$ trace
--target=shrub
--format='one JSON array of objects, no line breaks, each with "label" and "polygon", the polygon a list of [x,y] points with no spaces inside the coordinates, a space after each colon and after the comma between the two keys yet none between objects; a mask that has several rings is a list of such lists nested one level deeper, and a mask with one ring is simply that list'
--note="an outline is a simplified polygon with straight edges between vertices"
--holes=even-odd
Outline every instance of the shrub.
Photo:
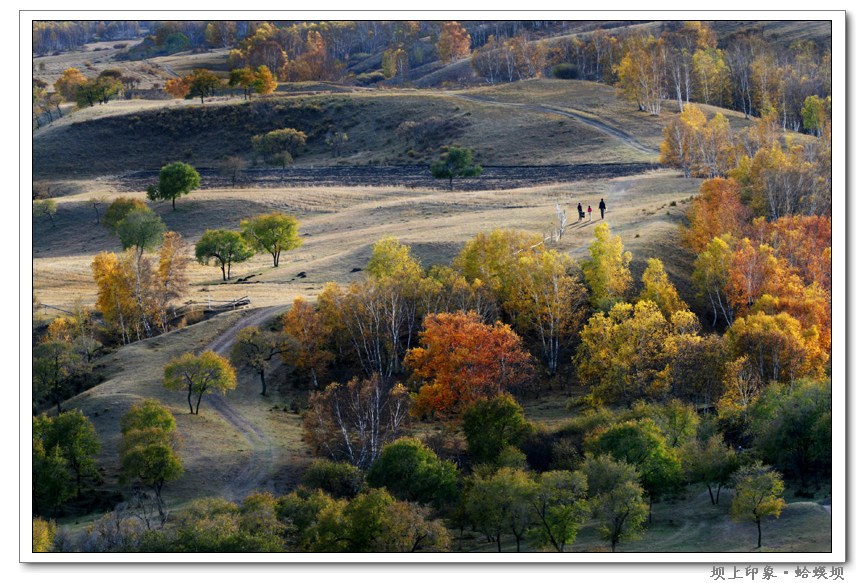
[{"label": "shrub", "polygon": [[579,79],[579,68],[575,65],[567,63],[562,63],[554,66],[552,69],[552,76],[558,79]]},{"label": "shrub", "polygon": [[414,438],[401,438],[384,447],[380,456],[373,464],[368,475],[368,481],[371,487],[386,487],[396,498],[423,503],[432,503],[440,507],[458,498],[457,471],[455,464],[439,459],[433,451]]},{"label": "shrub", "polygon": [[353,497],[362,491],[365,485],[363,472],[352,464],[344,462],[335,462],[327,460],[315,460],[300,479],[302,484],[312,489],[320,489],[336,498],[349,498]]}]

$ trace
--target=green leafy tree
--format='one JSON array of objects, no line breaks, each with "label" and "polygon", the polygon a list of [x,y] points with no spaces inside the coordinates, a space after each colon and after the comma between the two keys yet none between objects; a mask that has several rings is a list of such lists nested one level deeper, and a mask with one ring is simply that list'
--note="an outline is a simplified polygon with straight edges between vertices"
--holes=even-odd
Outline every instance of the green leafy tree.
[{"label": "green leafy tree", "polygon": [[523,414],[522,408],[510,394],[504,394],[479,401],[468,407],[463,415],[462,422],[463,428],[473,460],[478,463],[492,463],[506,447],[518,445],[530,428]]},{"label": "green leafy tree", "polygon": [[188,97],[199,97],[203,105],[204,98],[215,94],[215,90],[222,85],[221,79],[215,74],[204,69],[195,69],[192,73],[185,78],[188,82],[189,89],[189,93]]},{"label": "green leafy tree", "polygon": [[472,177],[480,175],[482,171],[481,166],[474,164],[472,151],[468,148],[464,148],[457,146],[445,146],[444,150],[439,159],[434,162],[431,167],[431,171],[434,178],[449,180],[449,188],[453,191],[453,179],[460,177]]},{"label": "green leafy tree", "polygon": [[762,523],[763,519],[770,516],[779,517],[786,501],[781,497],[784,489],[784,484],[779,473],[759,462],[739,469],[733,476],[735,491],[731,509],[734,520],[746,520],[753,521],[757,526],[758,532],[757,549],[762,547]]},{"label": "green leafy tree", "polygon": [[595,238],[589,246],[589,258],[582,263],[581,267],[586,281],[591,291],[590,300],[593,306],[598,309],[607,310],[614,304],[623,299],[631,284],[632,278],[629,267],[632,256],[630,252],[626,252],[619,236],[611,237],[609,223],[602,223],[595,228],[594,234]]},{"label": "green leafy tree", "polygon": [[219,265],[222,271],[222,280],[226,281],[231,278],[231,265],[243,262],[254,256],[254,251],[240,233],[223,229],[207,230],[195,246],[195,257],[199,264],[208,265],[212,262]]},{"label": "green leafy tree", "polygon": [[466,509],[471,522],[485,534],[496,541],[499,553],[501,550],[501,535],[509,530],[514,535],[517,545],[517,551],[521,551],[521,544],[534,522],[535,517],[534,500],[539,487],[526,472],[509,468],[502,468],[490,477],[477,476],[473,478],[465,500]]},{"label": "green leafy tree", "polygon": [[[676,398],[664,403],[651,403],[639,402],[634,404],[631,415],[637,420],[644,418],[652,419],[665,438],[668,448],[676,448],[689,438],[696,436],[699,422],[699,418],[693,407],[685,404]],[[625,414],[621,420],[628,420],[629,415]]]},{"label": "green leafy tree", "polygon": [[805,486],[812,479],[831,474],[831,432],[825,429],[831,426],[832,407],[831,380],[818,381],[810,379],[802,379],[790,385],[770,384],[759,396],[748,412],[754,437],[754,445],[761,458]]},{"label": "green leafy tree", "polygon": [[71,396],[82,369],[83,363],[81,357],[75,352],[71,343],[66,341],[49,341],[41,343],[34,348],[32,375],[34,404],[44,400],[51,402],[56,406],[58,415],[62,410],[62,401]]},{"label": "green leafy tree", "polygon": [[33,418],[33,491],[34,513],[56,508],[65,501],[80,496],[83,478],[98,475],[95,457],[101,448],[94,426],[79,410],[57,414],[54,418],[43,415]]},{"label": "green leafy tree", "polygon": [[244,100],[248,99],[250,94],[254,89],[256,81],[256,74],[249,68],[233,69],[229,75],[228,85],[231,87],[238,87],[242,89],[244,94]]},{"label": "green leafy tree", "polygon": [[653,502],[674,491],[680,486],[682,479],[682,469],[681,464],[674,451],[668,446],[664,437],[657,425],[650,418],[637,421],[628,421],[616,424],[597,434],[590,437],[585,444],[587,451],[595,455],[609,454],[615,459],[632,465],[639,470],[639,482],[649,497],[649,519],[651,523],[651,510]]},{"label": "green leafy tree", "polygon": [[122,92],[124,88],[123,82],[112,76],[103,76],[101,75],[76,86],[75,93],[75,101],[79,107],[92,106],[99,104],[107,103],[109,100]]},{"label": "green leafy tree", "polygon": [[640,485],[637,468],[625,462],[618,461],[606,454],[599,457],[588,456],[581,469],[587,477],[588,493],[593,514],[600,522],[598,531],[602,538],[610,543],[612,552],[615,552],[616,546],[621,542],[639,537],[649,512],[649,506],[643,499],[643,490]]},{"label": "green leafy tree", "polygon": [[231,362],[236,367],[249,367],[258,374],[261,384],[261,395],[266,395],[266,373],[270,370],[271,362],[276,356],[291,352],[296,352],[298,348],[296,341],[283,333],[262,330],[254,326],[244,328],[238,332],[231,353]]},{"label": "green leafy tree", "polygon": [[[254,152],[263,156],[273,164],[280,164],[284,166],[299,155],[307,140],[307,135],[303,132],[290,127],[270,131],[265,134],[257,135],[252,138],[252,145]],[[283,154],[288,154],[287,159]]]},{"label": "green leafy tree", "polygon": [[146,210],[148,208],[145,202],[139,199],[124,197],[118,197],[107,208],[101,219],[101,224],[114,234],[117,234],[117,226],[132,210]]},{"label": "green leafy tree", "polygon": [[58,446],[75,480],[75,497],[81,497],[82,480],[87,477],[98,477],[98,472],[95,457],[100,452],[100,443],[94,426],[80,410],[74,410],[61,413],[55,417],[51,418],[44,417],[44,424],[41,436],[45,447],[49,450]]},{"label": "green leafy tree", "polygon": [[259,215],[250,219],[241,220],[241,228],[243,237],[258,251],[270,253],[273,259],[273,266],[278,268],[281,252],[297,248],[302,244],[302,240],[298,234],[298,222],[296,218],[290,215],[278,212]]},{"label": "green leafy tree", "polygon": [[32,482],[33,510],[35,514],[43,514],[48,511],[54,511],[64,502],[71,499],[75,496],[75,481],[60,447],[56,445],[46,449],[42,434],[45,423],[43,419],[33,417],[32,466]]},{"label": "green leafy tree", "polygon": [[148,200],[172,200],[172,210],[176,210],[176,199],[200,187],[200,175],[191,165],[181,162],[174,162],[162,167],[160,171],[158,185],[152,185],[148,187],[147,192]]},{"label": "green leafy tree", "polygon": [[45,216],[50,219],[52,227],[56,226],[54,219],[57,213],[57,203],[52,199],[40,199],[33,201],[33,218],[39,218]]},{"label": "green leafy tree", "polygon": [[[210,390],[217,391],[223,394],[236,388],[236,373],[228,360],[212,351],[204,351],[199,356],[189,353],[172,359],[165,368],[163,384],[169,390],[186,390],[191,414],[198,414],[201,399],[204,393]],[[197,397],[196,404],[193,410],[193,396]]]},{"label": "green leafy tree", "polygon": [[397,498],[422,503],[432,503],[439,506],[443,506],[457,498],[458,491],[457,484],[458,476],[455,464],[439,459],[433,451],[414,438],[401,438],[383,447],[380,457],[371,465],[368,475],[368,482],[372,488],[385,487]]},{"label": "green leafy tree", "polygon": [[345,543],[343,514],[347,501],[333,498],[320,489],[312,489],[302,486],[277,500],[276,510],[278,519],[286,526],[286,539],[291,550],[308,552],[322,551],[333,552],[339,550]]},{"label": "green leafy tree", "polygon": [[121,420],[122,435],[120,451],[121,471],[121,481],[125,483],[136,480],[153,490],[160,516],[164,522],[165,516],[162,490],[165,483],[179,478],[183,472],[182,462],[175,450],[176,421],[170,411],[156,400],[150,399],[133,406],[124,415]]},{"label": "green leafy tree", "polygon": [[132,209],[116,226],[116,232],[120,240],[123,249],[135,248],[136,256],[140,259],[145,250],[152,250],[159,246],[162,241],[163,234],[166,230],[166,226],[160,217],[150,209]]},{"label": "green leafy tree", "polygon": [[694,438],[682,444],[680,452],[685,478],[689,483],[700,483],[707,487],[712,505],[718,504],[721,488],[729,483],[731,477],[738,467],[738,463],[735,452],[726,444],[720,434],[716,434],[709,437],[705,442]]},{"label": "green leafy tree", "polygon": [[155,428],[162,430],[170,434],[176,430],[176,422],[174,417],[170,410],[155,399],[147,399],[134,405],[125,413],[121,419],[121,430],[123,434],[133,430]]},{"label": "green leafy tree", "polygon": [[420,550],[445,551],[449,545],[449,537],[447,531],[439,521],[426,520],[426,512],[417,504],[396,500],[385,489],[372,489],[361,494],[348,503],[343,512],[343,521],[345,545],[342,549],[349,552],[414,552]]},{"label": "green leafy tree", "polygon": [[579,471],[556,470],[539,474],[537,481],[538,486],[533,501],[533,505],[540,524],[534,535],[541,540],[543,546],[551,545],[559,552],[564,552],[565,545],[573,542],[582,526],[588,518],[590,508],[586,497],[587,483],[585,474]]},{"label": "green leafy tree", "polygon": [[827,97],[822,99],[816,95],[812,95],[805,98],[801,112],[803,123],[803,127],[808,130],[812,130],[817,136],[822,136],[827,126],[831,119],[831,97]]}]

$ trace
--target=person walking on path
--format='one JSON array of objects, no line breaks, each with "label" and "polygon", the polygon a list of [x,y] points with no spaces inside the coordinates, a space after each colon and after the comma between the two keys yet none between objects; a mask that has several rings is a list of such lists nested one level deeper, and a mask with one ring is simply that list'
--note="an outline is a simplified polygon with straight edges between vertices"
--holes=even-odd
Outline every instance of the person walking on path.
[{"label": "person walking on path", "polygon": [[578,221],[580,221],[582,220],[584,215],[583,210],[581,203],[578,203],[577,207],[578,213]]},{"label": "person walking on path", "polygon": [[592,208],[593,207],[589,206],[587,208],[588,219],[590,223],[592,220]]},{"label": "person walking on path", "polygon": [[602,197],[598,206],[598,207],[600,211],[602,220],[604,219],[605,209],[606,211],[606,205]]}]

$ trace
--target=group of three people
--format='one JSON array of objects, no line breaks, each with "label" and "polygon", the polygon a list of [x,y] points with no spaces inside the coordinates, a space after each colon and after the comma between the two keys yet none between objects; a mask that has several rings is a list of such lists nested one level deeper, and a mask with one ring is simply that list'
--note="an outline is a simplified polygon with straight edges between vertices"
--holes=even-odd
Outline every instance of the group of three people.
[{"label": "group of three people", "polygon": [[[606,205],[602,197],[598,206],[601,213],[601,218],[604,219],[605,212],[606,208]],[[581,203],[578,203],[577,208],[580,221],[585,217]],[[586,210],[590,222],[592,219],[592,207],[588,206]]]}]

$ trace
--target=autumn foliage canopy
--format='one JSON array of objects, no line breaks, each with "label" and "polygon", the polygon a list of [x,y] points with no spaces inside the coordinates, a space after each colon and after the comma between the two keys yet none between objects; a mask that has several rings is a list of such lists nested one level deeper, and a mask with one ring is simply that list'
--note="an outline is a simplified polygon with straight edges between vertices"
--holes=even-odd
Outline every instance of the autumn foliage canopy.
[{"label": "autumn foliage canopy", "polygon": [[406,358],[406,365],[413,370],[415,378],[424,381],[414,404],[414,413],[418,415],[437,414],[458,415],[468,406],[480,399],[491,397],[517,389],[531,380],[531,357],[523,347],[520,337],[508,326],[499,322],[492,326],[482,323],[476,312],[429,314],[424,321],[424,330],[421,334],[421,347],[410,350]]}]

